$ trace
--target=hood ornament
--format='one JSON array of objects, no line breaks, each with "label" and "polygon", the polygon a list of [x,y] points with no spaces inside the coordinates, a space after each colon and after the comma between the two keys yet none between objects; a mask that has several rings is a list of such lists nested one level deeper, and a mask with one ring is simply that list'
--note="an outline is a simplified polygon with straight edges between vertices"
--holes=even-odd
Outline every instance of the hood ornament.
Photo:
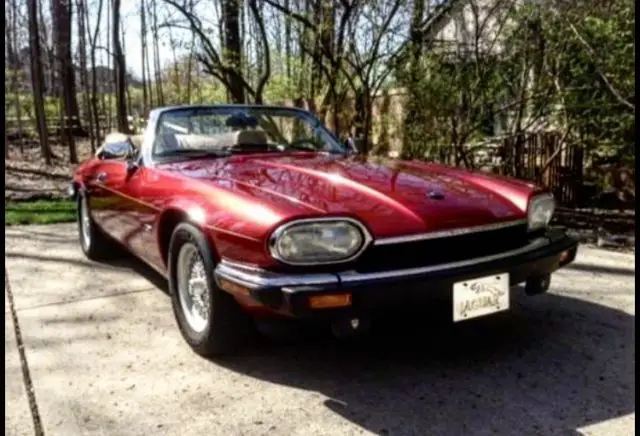
[{"label": "hood ornament", "polygon": [[444,195],[443,193],[435,191],[430,191],[427,193],[427,197],[430,199],[437,200],[443,200],[445,196]]}]

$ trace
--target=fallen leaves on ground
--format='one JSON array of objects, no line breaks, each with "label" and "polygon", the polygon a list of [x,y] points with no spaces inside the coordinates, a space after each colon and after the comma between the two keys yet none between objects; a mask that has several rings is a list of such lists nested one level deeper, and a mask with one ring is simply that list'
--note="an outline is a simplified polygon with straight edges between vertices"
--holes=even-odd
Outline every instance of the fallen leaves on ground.
[{"label": "fallen leaves on ground", "polygon": [[[13,200],[57,199],[66,197],[66,190],[71,179],[72,174],[77,165],[69,163],[69,152],[67,146],[56,144],[52,145],[52,150],[55,156],[52,165],[47,165],[42,157],[38,146],[25,146],[21,152],[19,145],[13,144],[8,144],[9,150],[9,156],[5,161],[5,201]],[[86,140],[76,140],[79,161],[83,161],[91,155],[90,143]]]}]

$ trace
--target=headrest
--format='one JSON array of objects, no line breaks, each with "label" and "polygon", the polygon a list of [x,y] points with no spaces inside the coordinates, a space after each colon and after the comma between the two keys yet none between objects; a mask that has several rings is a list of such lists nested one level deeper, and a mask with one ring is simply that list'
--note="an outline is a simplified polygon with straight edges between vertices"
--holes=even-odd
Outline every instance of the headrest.
[{"label": "headrest", "polygon": [[182,148],[205,149],[217,149],[229,147],[234,147],[248,145],[267,145],[268,139],[264,131],[260,130],[242,130],[212,135],[198,135],[192,134],[188,135],[176,134],[176,138]]}]

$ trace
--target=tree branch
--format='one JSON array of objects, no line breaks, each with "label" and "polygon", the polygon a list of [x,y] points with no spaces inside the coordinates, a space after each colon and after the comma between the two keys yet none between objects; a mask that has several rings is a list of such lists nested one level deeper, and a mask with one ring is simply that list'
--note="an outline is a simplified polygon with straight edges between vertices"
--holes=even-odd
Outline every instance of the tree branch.
[{"label": "tree branch", "polygon": [[635,112],[635,105],[623,97],[620,93],[607,78],[596,60],[597,56],[594,50],[580,33],[576,27],[562,14],[561,14],[554,8],[553,10],[555,14],[565,21],[574,35],[585,49],[590,58],[597,75],[598,75],[606,87],[617,100],[623,105]]}]

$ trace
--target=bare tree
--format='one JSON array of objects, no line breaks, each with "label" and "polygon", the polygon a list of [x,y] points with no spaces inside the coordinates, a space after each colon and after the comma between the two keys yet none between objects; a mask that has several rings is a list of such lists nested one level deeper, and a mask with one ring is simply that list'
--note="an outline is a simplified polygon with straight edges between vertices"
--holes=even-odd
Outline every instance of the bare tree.
[{"label": "bare tree", "polygon": [[[242,56],[238,55],[240,51],[230,54],[226,52],[220,53],[212,39],[208,36],[204,25],[197,15],[189,10],[187,3],[184,1],[180,3],[176,0],[165,0],[165,2],[175,8],[187,22],[187,26],[176,23],[172,24],[179,28],[188,29],[194,32],[197,37],[198,44],[201,49],[195,56],[202,65],[205,72],[217,79],[225,86],[234,102],[246,102],[248,96],[256,103],[262,103],[264,89],[269,79],[271,73],[270,64],[270,54],[267,36],[261,11],[257,4],[256,0],[248,0],[248,5],[253,19],[256,20],[264,55],[263,58],[264,64],[256,84],[253,86],[240,68]],[[238,34],[236,36],[236,25],[239,35],[239,23],[234,23],[235,18],[230,18],[230,15],[241,12],[237,6],[237,0],[225,0],[234,4],[225,4],[226,7],[231,6],[231,10],[223,11],[231,22],[225,29],[222,47],[242,50],[242,45]],[[231,34],[231,41],[228,40]]]},{"label": "bare tree", "polygon": [[[192,99],[192,95],[193,77],[192,77],[195,46],[195,39],[196,35],[195,32],[192,32],[189,48],[189,53],[187,63],[187,76],[186,99],[188,104],[190,104]],[[189,2],[189,10],[193,12],[194,2],[195,1],[191,0]]]},{"label": "bare tree", "polygon": [[[94,121],[96,144],[101,141],[101,128],[100,115],[98,101],[97,61],[96,59],[97,49],[98,35],[100,31],[100,25],[103,8],[103,0],[98,0],[96,16],[97,16],[95,27],[93,33],[89,32],[90,55],[91,67],[91,105],[92,117]],[[88,8],[85,8],[85,18],[88,30],[90,30],[90,26]]]},{"label": "bare tree", "polygon": [[118,132],[129,133],[129,124],[127,118],[126,89],[126,69],[124,56],[121,44],[120,23],[120,0],[113,0],[112,9],[113,20],[112,21],[113,51],[113,55],[115,75],[116,116]]},{"label": "bare tree", "polygon": [[145,66],[147,62],[147,35],[146,12],[146,5],[144,0],[140,0],[140,27],[141,49],[142,80],[143,102],[143,116],[147,117],[149,109],[149,101],[147,91],[147,75]]},{"label": "bare tree", "polygon": [[244,87],[240,79],[242,73],[241,72],[242,44],[240,38],[240,30],[239,26],[240,20],[240,9],[239,0],[221,0],[223,33],[222,37],[223,47],[223,62],[229,65],[226,75],[228,86],[229,99],[234,102],[243,104],[246,100]]},{"label": "bare tree", "polygon": [[[16,0],[12,0],[9,6],[5,11],[5,28],[6,52],[7,56],[6,61],[9,70],[10,78],[10,87],[14,94],[14,106],[18,130],[17,135],[19,139],[22,152],[23,137],[24,131],[22,120],[22,109],[20,99],[20,85],[23,68],[23,62],[19,59],[17,42],[18,38],[17,4]],[[8,142],[5,141],[5,157],[9,157],[9,149]],[[5,140],[7,135],[7,127],[5,127]]]},{"label": "bare tree", "polygon": [[72,36],[71,25],[72,6],[70,0],[51,0],[53,27],[53,36],[58,72],[57,76],[61,83],[60,94],[62,104],[63,124],[61,127],[61,132],[68,145],[69,151],[69,158],[71,163],[78,163],[77,152],[74,139],[74,130],[80,128],[79,111],[76,94],[74,66],[73,65],[71,50],[71,40]]},{"label": "bare tree", "polygon": [[156,86],[157,104],[161,106],[164,105],[164,95],[162,85],[161,69],[159,49],[159,36],[158,29],[159,31],[158,20],[157,3],[155,0],[151,0],[152,6],[152,37],[153,41],[155,81]]},{"label": "bare tree", "polygon": [[41,60],[41,52],[39,36],[38,15],[38,7],[37,0],[27,0],[29,36],[31,60],[31,75],[37,128],[39,136],[42,156],[48,166],[52,163],[52,155],[48,140],[48,136],[45,111],[44,108],[44,88],[43,83],[44,81]]},{"label": "bare tree", "polygon": [[86,9],[85,0],[76,0],[78,32],[79,43],[78,52],[80,71],[80,88],[82,89],[83,105],[83,112],[88,119],[89,127],[89,132],[92,154],[96,149],[96,132],[94,118],[91,108],[90,87],[88,75],[87,58],[87,32]]}]

